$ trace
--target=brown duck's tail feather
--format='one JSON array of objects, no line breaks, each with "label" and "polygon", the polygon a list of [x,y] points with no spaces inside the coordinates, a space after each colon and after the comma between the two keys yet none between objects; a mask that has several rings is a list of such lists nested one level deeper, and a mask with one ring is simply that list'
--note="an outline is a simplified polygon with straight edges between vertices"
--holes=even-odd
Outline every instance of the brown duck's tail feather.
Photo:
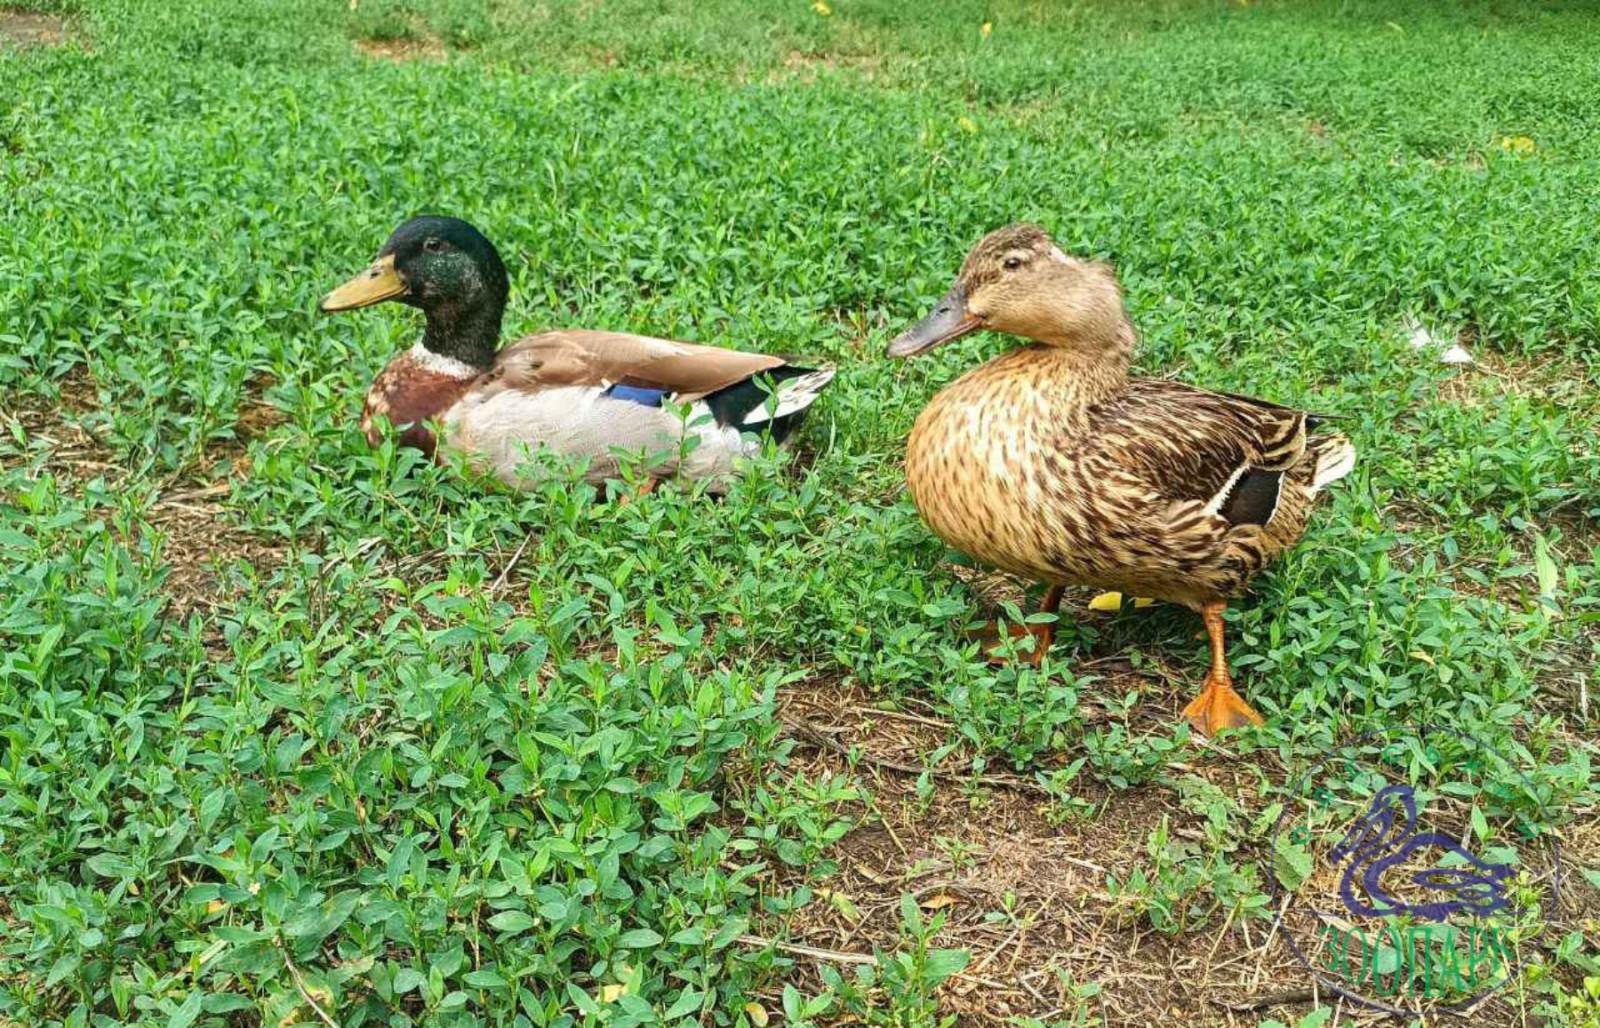
[{"label": "brown duck's tail feather", "polygon": [[1311,486],[1312,491],[1317,492],[1348,474],[1354,466],[1357,456],[1356,448],[1343,435],[1332,434],[1310,438],[1307,443],[1308,454],[1315,460]]}]

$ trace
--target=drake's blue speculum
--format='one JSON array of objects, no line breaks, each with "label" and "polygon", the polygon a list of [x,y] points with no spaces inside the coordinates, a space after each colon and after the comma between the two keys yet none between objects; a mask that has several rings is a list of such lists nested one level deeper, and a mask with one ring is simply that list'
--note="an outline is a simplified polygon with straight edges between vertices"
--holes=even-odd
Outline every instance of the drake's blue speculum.
[{"label": "drake's blue speculum", "polygon": [[607,398],[629,401],[646,407],[660,408],[666,395],[666,390],[641,388],[624,385],[619,383],[611,386],[601,395]]}]

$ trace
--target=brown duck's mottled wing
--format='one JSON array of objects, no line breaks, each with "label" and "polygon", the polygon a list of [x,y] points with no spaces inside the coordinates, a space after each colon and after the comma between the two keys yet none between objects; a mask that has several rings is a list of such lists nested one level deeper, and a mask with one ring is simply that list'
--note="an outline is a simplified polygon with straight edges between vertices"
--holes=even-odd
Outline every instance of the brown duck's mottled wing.
[{"label": "brown duck's mottled wing", "polygon": [[1265,524],[1276,508],[1282,475],[1306,455],[1306,412],[1242,396],[1215,393],[1170,381],[1145,379],[1134,381],[1126,391],[1094,409],[1094,447],[1153,500],[1165,500],[1191,512],[1197,502],[1205,513],[1222,515],[1231,523]]},{"label": "brown duck's mottled wing", "polygon": [[787,363],[778,357],[623,333],[589,330],[559,330],[528,336],[505,348],[499,355],[494,372],[509,388],[534,388],[563,385],[602,385],[621,384],[640,388],[661,389],[676,394],[681,403],[693,400]]}]

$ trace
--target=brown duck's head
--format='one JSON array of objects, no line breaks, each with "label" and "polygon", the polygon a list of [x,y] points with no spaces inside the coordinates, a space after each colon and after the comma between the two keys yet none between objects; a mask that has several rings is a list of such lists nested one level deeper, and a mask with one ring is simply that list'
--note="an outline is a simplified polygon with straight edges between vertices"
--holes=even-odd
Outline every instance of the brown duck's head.
[{"label": "brown duck's head", "polygon": [[1063,252],[1040,226],[1028,224],[1014,224],[991,232],[976,244],[964,261],[954,285],[929,314],[891,342],[886,355],[898,358],[911,357],[977,330],[999,331],[1057,347],[1120,350],[1130,345],[1120,288],[1112,270],[1107,264],[1072,257]]}]

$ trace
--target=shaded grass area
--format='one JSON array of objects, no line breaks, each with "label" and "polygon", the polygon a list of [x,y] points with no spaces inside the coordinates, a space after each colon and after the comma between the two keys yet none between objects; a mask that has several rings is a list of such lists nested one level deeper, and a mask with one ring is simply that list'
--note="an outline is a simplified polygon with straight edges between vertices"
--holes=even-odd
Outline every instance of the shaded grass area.
[{"label": "shaded grass area", "polygon": [[[0,1015],[26,1023],[266,1021],[568,1023],[773,1017],[911,1024],[1029,1017],[1253,1023],[1216,1002],[1258,982],[1216,956],[1245,951],[1250,970],[1276,965],[1264,892],[1276,866],[1252,818],[1333,740],[1399,721],[1444,723],[1517,754],[1533,788],[1486,788],[1473,800],[1497,843],[1521,827],[1561,831],[1568,844],[1570,900],[1526,946],[1523,978],[1485,1024],[1530,1014],[1581,1021],[1582,976],[1596,976],[1591,674],[1596,662],[1600,273],[1593,258],[1595,15],[1585,5],[1297,5],[953,3],[928,16],[885,2],[793,4],[246,2],[220,17],[209,4],[99,1],[49,7],[76,27],[63,46],[0,54],[10,81],[0,118],[0,460],[0,668]],[[960,634],[983,604],[902,498],[898,447],[926,396],[1000,343],[980,337],[909,367],[880,360],[886,338],[946,286],[970,241],[998,222],[1039,219],[1069,248],[1115,261],[1142,331],[1144,370],[1338,413],[1364,456],[1307,536],[1234,614],[1235,670],[1270,725],[1217,757],[1174,721],[1202,666],[1192,618],[1172,610],[1076,617],[1043,671],[987,668]],[[509,330],[581,324],[831,358],[842,373],[804,436],[804,453],[714,504],[673,489],[620,509],[566,483],[516,497],[363,443],[353,424],[367,380],[418,328],[400,309],[323,323],[313,300],[364,262],[399,218],[424,209],[466,215],[498,242],[514,275]],[[794,738],[793,718],[849,708],[924,718],[898,747],[886,713],[840,744],[947,773],[918,781]],[[1050,888],[997,880],[930,907],[919,861],[948,863],[937,882],[972,885],[968,869],[1063,855]],[[1451,370],[1410,349],[1399,326],[1406,314],[1463,335],[1479,365]],[[741,936],[885,957],[868,982]]]}]

